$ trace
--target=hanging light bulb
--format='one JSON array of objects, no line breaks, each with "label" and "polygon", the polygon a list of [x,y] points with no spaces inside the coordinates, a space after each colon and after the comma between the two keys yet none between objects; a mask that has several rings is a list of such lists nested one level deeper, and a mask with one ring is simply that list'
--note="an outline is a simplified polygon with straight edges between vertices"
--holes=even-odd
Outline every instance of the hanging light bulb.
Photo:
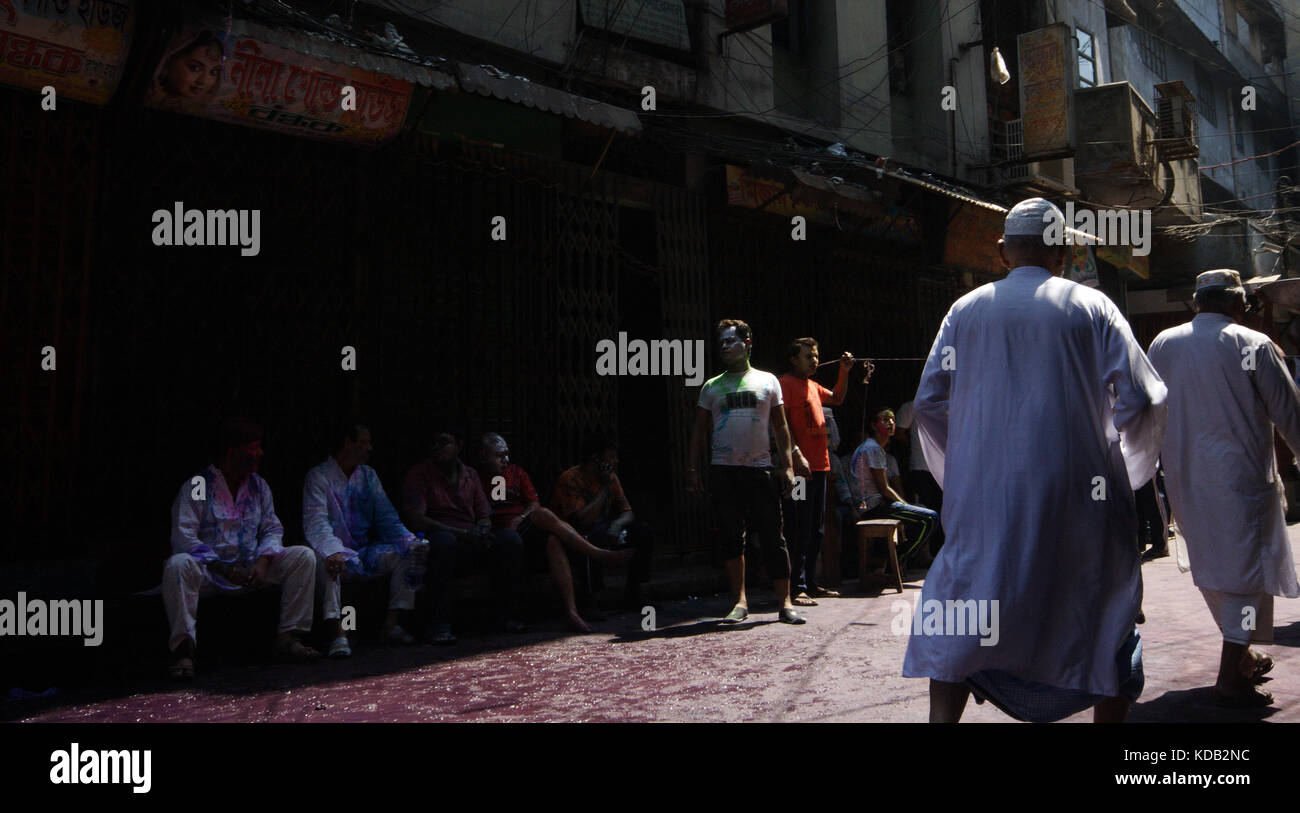
[{"label": "hanging light bulb", "polygon": [[1004,85],[1009,81],[1011,77],[999,48],[995,46],[991,54],[991,63],[990,72],[991,78],[999,84]]}]

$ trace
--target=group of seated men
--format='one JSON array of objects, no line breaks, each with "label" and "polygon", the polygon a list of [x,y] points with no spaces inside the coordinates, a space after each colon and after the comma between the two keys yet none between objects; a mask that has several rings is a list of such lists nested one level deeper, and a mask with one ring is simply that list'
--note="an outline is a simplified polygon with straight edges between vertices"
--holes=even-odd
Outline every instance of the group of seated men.
[{"label": "group of seated men", "polygon": [[352,647],[342,627],[342,582],[388,578],[388,608],[380,635],[385,644],[413,644],[417,639],[402,627],[402,615],[416,610],[416,594],[423,590],[427,642],[453,645],[449,583],[466,565],[485,564],[493,573],[498,627],[510,631],[523,631],[514,608],[527,551],[543,553],[573,629],[592,632],[578,608],[579,596],[589,599],[605,564],[627,564],[626,606],[639,606],[639,587],[648,577],[654,537],[646,524],[635,519],[617,476],[617,447],[603,437],[584,442],[581,463],[563,472],[556,485],[553,510],[542,507],[527,472],[510,462],[507,441],[497,433],[485,433],[473,451],[477,470],[461,462],[465,436],[453,429],[436,433],[426,459],[409,470],[403,484],[400,512],[391,502],[369,461],[373,441],[368,426],[352,420],[339,427],[330,456],[307,472],[303,487],[303,530],[308,546],[284,546],[269,486],[257,473],[263,455],[261,426],[240,417],[224,422],[216,461],[183,484],[172,506],[171,556],[165,564],[161,595],[170,627],[171,677],[193,678],[199,596],[281,585],[281,604],[275,657],[292,663],[316,660],[321,654],[301,639],[311,628],[318,596],[329,636],[329,657],[349,657]]}]

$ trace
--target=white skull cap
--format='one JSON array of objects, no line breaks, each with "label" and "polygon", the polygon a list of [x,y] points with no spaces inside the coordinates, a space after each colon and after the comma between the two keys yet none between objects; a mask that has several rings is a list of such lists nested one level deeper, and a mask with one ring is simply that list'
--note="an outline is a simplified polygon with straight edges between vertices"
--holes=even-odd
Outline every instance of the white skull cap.
[{"label": "white skull cap", "polygon": [[1200,273],[1196,279],[1195,292],[1213,288],[1221,288],[1229,290],[1244,290],[1239,273],[1231,269],[1216,269]]},{"label": "white skull cap", "polygon": [[1007,214],[1004,224],[1004,236],[1024,236],[1043,237],[1051,222],[1056,221],[1061,234],[1064,234],[1064,216],[1059,207],[1040,197],[1023,200],[1016,204]]}]

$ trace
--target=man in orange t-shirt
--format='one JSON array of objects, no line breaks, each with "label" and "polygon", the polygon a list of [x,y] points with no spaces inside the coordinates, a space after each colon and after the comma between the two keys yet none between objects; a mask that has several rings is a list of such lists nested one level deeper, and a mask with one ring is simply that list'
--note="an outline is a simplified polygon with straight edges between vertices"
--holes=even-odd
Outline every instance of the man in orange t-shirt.
[{"label": "man in orange t-shirt", "polygon": [[[834,597],[839,594],[817,584],[815,570],[821,546],[825,491],[830,468],[826,422],[822,407],[842,405],[847,391],[848,373],[854,362],[850,353],[844,352],[839,360],[838,375],[834,390],[830,390],[813,380],[819,361],[819,348],[815,338],[797,338],[789,344],[787,354],[791,371],[779,379],[793,443],[793,462],[796,475],[805,478],[806,488],[801,499],[783,499],[783,524],[790,554],[791,576],[790,583],[793,603],[799,606],[815,606],[813,596]],[[801,496],[797,484],[791,496]]]}]

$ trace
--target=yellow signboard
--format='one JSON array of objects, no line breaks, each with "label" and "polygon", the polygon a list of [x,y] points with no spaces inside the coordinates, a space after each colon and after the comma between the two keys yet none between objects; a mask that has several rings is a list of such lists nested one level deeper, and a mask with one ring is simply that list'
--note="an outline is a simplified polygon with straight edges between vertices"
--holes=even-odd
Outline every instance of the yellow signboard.
[{"label": "yellow signboard", "polygon": [[1065,23],[1056,23],[1018,36],[1021,117],[1023,122],[1023,152],[1026,159],[1061,153],[1072,146],[1072,91],[1071,30]]}]

